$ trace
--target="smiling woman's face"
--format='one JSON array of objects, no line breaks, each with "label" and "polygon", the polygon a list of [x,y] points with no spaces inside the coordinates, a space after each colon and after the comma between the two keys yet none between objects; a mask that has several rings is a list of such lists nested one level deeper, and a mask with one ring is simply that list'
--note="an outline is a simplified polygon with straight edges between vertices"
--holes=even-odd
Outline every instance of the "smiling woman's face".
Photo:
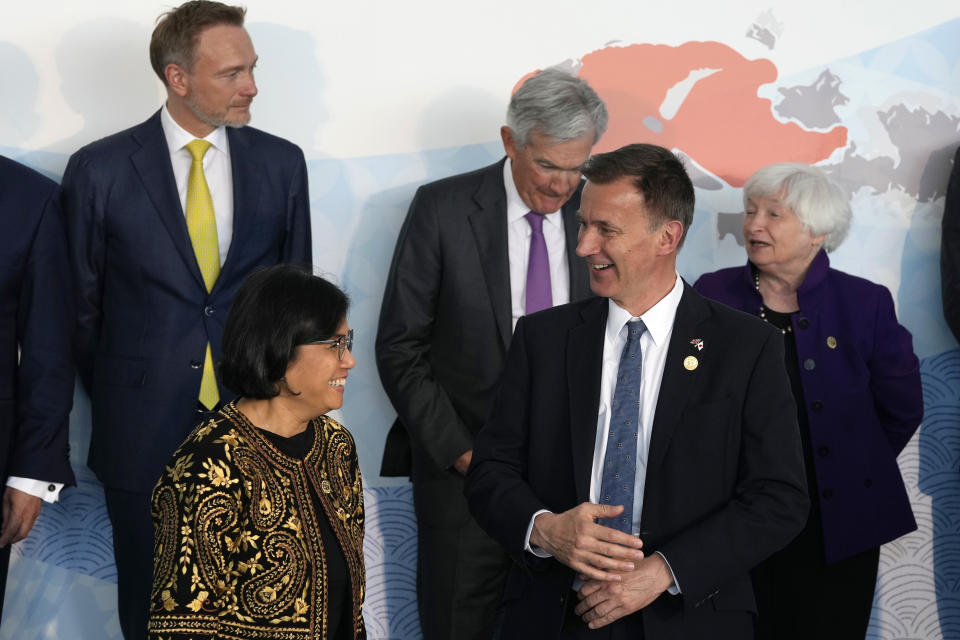
[{"label": "smiling woman's face", "polygon": [[[349,349],[344,350],[342,359],[338,358],[338,349],[336,345],[319,344],[321,345],[301,345],[297,347],[293,359],[288,365],[285,376],[286,385],[289,390],[300,395],[295,396],[296,401],[308,408],[311,416],[319,416],[342,406],[344,392],[349,370],[355,366],[355,360]],[[332,339],[346,335],[350,328],[344,318]]]}]

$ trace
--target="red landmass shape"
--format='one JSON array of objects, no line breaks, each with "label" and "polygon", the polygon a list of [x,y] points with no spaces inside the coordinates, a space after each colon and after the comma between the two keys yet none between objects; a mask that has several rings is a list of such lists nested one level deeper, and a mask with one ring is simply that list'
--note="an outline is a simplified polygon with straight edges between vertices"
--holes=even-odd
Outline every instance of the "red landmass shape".
[{"label": "red landmass shape", "polygon": [[[757,169],[775,162],[798,162],[814,164],[828,158],[835,149],[847,146],[847,128],[839,126],[825,132],[806,131],[794,122],[780,122],[773,116],[771,100],[757,97],[759,86],[776,81],[776,66],[768,59],[748,60],[726,45],[714,42],[689,42],[679,46],[653,45],[610,46],[584,56],[579,76],[587,81],[605,101],[610,117],[608,129],[593,152],[609,151],[631,143],[646,142],[681,151],[705,169],[734,187],[740,187]],[[664,118],[659,111],[668,91],[697,69],[715,69],[719,71],[696,81],[671,120]],[[643,123],[648,116],[656,119],[663,126],[658,133]]]}]

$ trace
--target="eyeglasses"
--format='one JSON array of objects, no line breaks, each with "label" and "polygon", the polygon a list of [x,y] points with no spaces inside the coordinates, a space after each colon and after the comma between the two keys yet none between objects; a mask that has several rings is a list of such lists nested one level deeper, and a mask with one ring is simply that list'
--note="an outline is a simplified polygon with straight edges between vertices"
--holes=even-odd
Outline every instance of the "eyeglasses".
[{"label": "eyeglasses", "polygon": [[306,345],[322,345],[320,344],[336,345],[338,354],[338,358],[342,360],[345,351],[353,348],[354,331],[351,328],[345,335],[341,335],[333,339],[312,341],[304,343]]}]

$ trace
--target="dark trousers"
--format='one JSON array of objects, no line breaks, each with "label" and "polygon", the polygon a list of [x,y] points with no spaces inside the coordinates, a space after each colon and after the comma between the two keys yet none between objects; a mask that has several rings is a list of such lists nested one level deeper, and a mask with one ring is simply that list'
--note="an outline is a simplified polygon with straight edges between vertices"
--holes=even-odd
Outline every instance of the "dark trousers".
[{"label": "dark trousers", "polygon": [[494,634],[505,581],[510,562],[505,550],[482,530],[470,514],[463,493],[463,478],[451,471],[448,476],[414,484],[414,504],[418,522],[418,575],[417,584],[419,613],[424,640],[489,640]]},{"label": "dark trousers", "polygon": [[574,594],[569,599],[564,624],[558,640],[644,640],[645,636],[643,625],[642,612],[636,612],[599,629],[592,630],[573,612],[580,599]]},{"label": "dark trousers", "polygon": [[879,548],[874,548],[830,565],[826,564],[819,509],[814,504],[807,526],[792,543],[756,568],[753,575],[758,604],[757,640],[807,640],[811,638],[840,638],[854,640],[865,638],[872,609],[879,559]]},{"label": "dark trousers", "polygon": [[117,571],[118,607],[121,630],[125,640],[144,640],[147,635],[147,624],[149,617],[149,604],[152,585],[154,552],[153,548],[154,530],[150,511],[151,499],[150,494],[130,492],[105,487],[106,504],[113,531],[114,553]]},{"label": "dark trousers", "polygon": [[11,545],[8,545],[0,550],[0,620],[2,620],[2,610],[5,594],[7,576],[10,554]]}]

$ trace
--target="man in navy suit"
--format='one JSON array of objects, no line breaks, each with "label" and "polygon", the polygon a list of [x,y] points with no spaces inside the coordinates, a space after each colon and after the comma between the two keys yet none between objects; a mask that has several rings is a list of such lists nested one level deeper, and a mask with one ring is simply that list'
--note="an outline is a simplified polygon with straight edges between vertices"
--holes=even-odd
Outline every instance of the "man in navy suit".
[{"label": "man in navy suit", "polygon": [[643,144],[592,157],[583,172],[587,179],[579,208],[580,230],[577,252],[589,264],[591,288],[599,297],[546,310],[518,321],[491,416],[477,437],[466,484],[468,502],[479,523],[516,558],[505,587],[502,638],[723,639],[751,639],[756,608],[748,570],[792,539],[805,523],[808,501],[794,402],[784,369],[781,333],[762,321],[701,297],[676,274],[676,254],[692,221],[694,189],[680,161],[664,148]]},{"label": "man in navy suit", "polygon": [[215,381],[213,364],[218,358],[224,322],[237,289],[252,270],[270,264],[311,262],[311,243],[306,170],[302,152],[292,143],[249,127],[251,102],[258,91],[252,73],[258,57],[243,24],[245,9],[205,0],[192,0],[162,16],[150,40],[151,63],[167,90],[167,103],[146,122],[86,146],[71,157],[63,181],[78,308],[76,351],[82,380],[91,397],[94,424],[88,463],[104,484],[114,535],[121,626],[126,640],[145,637],[153,558],[150,492],[170,456],[204,412],[233,397]]},{"label": "man in navy suit", "polygon": [[0,156],[0,295],[0,478],[4,483],[0,536],[0,607],[3,601],[10,545],[27,536],[39,515],[43,501],[55,502],[63,485],[75,483],[68,456],[68,420],[73,398],[74,372],[70,354],[73,307],[66,242],[58,186],[41,174]]}]

